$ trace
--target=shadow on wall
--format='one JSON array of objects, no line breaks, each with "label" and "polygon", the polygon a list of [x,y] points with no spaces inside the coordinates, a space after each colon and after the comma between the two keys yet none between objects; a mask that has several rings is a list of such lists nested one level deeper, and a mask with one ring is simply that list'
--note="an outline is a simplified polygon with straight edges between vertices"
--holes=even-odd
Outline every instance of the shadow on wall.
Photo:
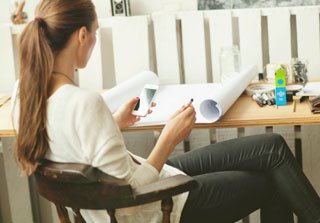
[{"label": "shadow on wall", "polygon": [[320,4],[320,0],[198,0],[198,10],[219,9],[244,8],[258,8],[275,7],[298,6],[315,5]]}]

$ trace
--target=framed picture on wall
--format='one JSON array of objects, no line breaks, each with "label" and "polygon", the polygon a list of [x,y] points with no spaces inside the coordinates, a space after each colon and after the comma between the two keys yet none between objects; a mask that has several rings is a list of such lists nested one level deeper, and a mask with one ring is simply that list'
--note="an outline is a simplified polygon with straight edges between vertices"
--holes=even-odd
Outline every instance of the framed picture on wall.
[{"label": "framed picture on wall", "polygon": [[111,2],[111,8],[112,16],[129,16],[130,14],[130,7],[129,0],[110,0]]}]

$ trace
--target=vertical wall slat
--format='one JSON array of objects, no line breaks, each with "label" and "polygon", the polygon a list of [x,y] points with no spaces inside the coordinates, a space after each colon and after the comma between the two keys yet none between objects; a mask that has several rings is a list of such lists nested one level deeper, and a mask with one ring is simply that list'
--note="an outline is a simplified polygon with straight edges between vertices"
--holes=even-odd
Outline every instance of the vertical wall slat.
[{"label": "vertical wall slat", "polygon": [[219,54],[222,47],[228,46],[232,46],[233,44],[232,20],[231,10],[218,10],[216,11],[206,11],[206,15],[209,19],[210,38],[211,48],[211,54],[213,82],[220,82],[221,78],[220,77],[220,71]]},{"label": "vertical wall slat", "polygon": [[114,61],[113,51],[112,32],[112,20],[110,19],[104,19],[99,21],[100,33],[101,43],[100,41],[101,51],[102,71],[103,87],[104,89],[108,89],[112,88],[115,84],[115,80]]},{"label": "vertical wall slat", "polygon": [[319,81],[320,69],[320,46],[319,13],[319,8],[297,8],[296,11],[297,36],[298,57],[304,59],[308,59],[308,76],[309,80],[315,80]]},{"label": "vertical wall slat", "polygon": [[[157,73],[160,80],[160,84],[177,84],[181,83],[181,74],[180,53],[181,48],[179,40],[180,34],[180,26],[177,25],[176,15],[171,13],[157,13],[152,16],[154,32],[155,50],[157,69]],[[170,156],[173,156],[183,153],[185,149],[184,142],[180,142]]]},{"label": "vertical wall slat", "polygon": [[[209,18],[210,39],[211,55],[213,82],[221,82],[220,69],[220,62],[219,57],[220,51],[222,47],[229,47],[233,45],[233,34],[232,19],[232,15],[231,10],[219,10],[215,11],[207,11],[205,16]],[[238,137],[238,130],[235,128],[228,128],[226,129],[217,129],[215,132],[215,137],[214,141],[218,142]]]},{"label": "vertical wall slat", "polygon": [[136,17],[121,17],[115,18],[113,25],[112,32],[114,55],[115,72],[116,78],[116,83],[119,83],[127,79],[133,75],[141,72],[150,69],[149,47],[148,30],[148,16],[138,16]]},{"label": "vertical wall slat", "polygon": [[246,127],[245,130],[244,135],[247,136],[253,135],[262,134],[266,133],[266,128],[264,127]]},{"label": "vertical wall slat", "polygon": [[96,36],[96,44],[92,52],[91,57],[88,63],[84,69],[80,69],[78,70],[79,74],[79,86],[83,88],[94,90],[101,90],[103,89],[102,68],[102,64],[101,49],[100,32],[98,29],[97,33],[98,32]]},{"label": "vertical wall slat", "polygon": [[240,47],[241,59],[242,67],[246,67],[252,64],[257,64],[259,72],[263,74],[263,67],[262,48],[261,25],[261,12],[258,10],[242,10],[238,12]]},{"label": "vertical wall slat", "polygon": [[[183,13],[179,13],[179,17],[181,20],[182,52],[183,66],[185,83],[189,84],[198,83],[207,83],[207,73],[206,56],[205,41],[204,18],[202,12],[187,12]],[[194,129],[189,137],[189,145],[191,150],[199,148],[210,144],[210,131],[206,129]]]},{"label": "vertical wall slat", "polygon": [[[291,50],[291,31],[290,14],[290,10],[287,8],[279,8],[275,9],[271,9],[267,11],[268,21],[268,29],[269,57],[270,63],[289,63],[292,55]],[[285,139],[290,147],[294,151],[295,146],[294,139],[295,135],[293,126],[275,126],[272,131],[282,135]]]},{"label": "vertical wall slat", "polygon": [[0,92],[12,92],[16,78],[15,70],[13,46],[12,36],[11,29],[9,24],[6,24],[0,25],[1,40],[0,43],[0,63],[1,71],[0,78],[1,76],[0,87]]},{"label": "vertical wall slat", "polygon": [[153,1],[147,0],[130,0],[131,15],[135,15],[152,14],[153,12],[164,11],[171,12],[176,11],[180,11],[197,10],[198,6],[198,1],[196,0],[151,0]]},{"label": "vertical wall slat", "polygon": [[[244,135],[247,136],[253,135],[262,134],[266,133],[266,128],[264,127],[247,127],[246,129],[245,127]],[[248,219],[249,223],[260,223],[260,209],[250,214],[247,219]]]},{"label": "vertical wall slat", "polygon": [[270,63],[274,63],[289,62],[291,58],[291,31],[290,16],[290,12],[288,8],[274,8],[269,10],[266,10],[268,18],[268,39],[269,49]]},{"label": "vertical wall slat", "polygon": [[197,149],[198,149],[205,146],[209,145],[211,142],[210,130],[208,129],[193,129],[190,135],[189,136],[189,142],[190,150]]},{"label": "vertical wall slat", "polygon": [[10,1],[8,0],[2,1],[4,0],[0,1],[0,23],[9,22],[10,22],[10,16],[11,18],[10,11]]},{"label": "vertical wall slat", "polygon": [[[115,78],[116,83],[120,83],[137,74],[145,70],[150,70],[149,45],[148,16],[137,16],[135,17],[123,17],[113,18],[114,20],[112,24],[112,37],[114,58]],[[150,152],[154,145],[154,133],[151,131],[146,131],[144,132],[127,132],[123,133],[126,145],[130,151],[145,158]],[[132,97],[139,96],[137,95],[133,95]]]},{"label": "vertical wall slat", "polygon": [[159,77],[161,84],[176,84],[180,83],[180,66],[178,48],[177,35],[177,31],[176,18],[174,14],[164,14],[155,14],[152,16],[153,22],[155,42],[155,47],[157,63],[157,73]]},{"label": "vertical wall slat", "polygon": [[237,138],[238,136],[238,129],[236,128],[224,128],[222,129],[216,129],[216,139],[215,139],[217,142],[224,141],[231,139]]},{"label": "vertical wall slat", "polygon": [[301,141],[303,150],[302,153],[302,163],[303,169],[306,175],[311,182],[318,194],[320,194],[320,181],[319,177],[320,161],[319,163],[320,158],[319,145],[320,141],[319,134],[320,130],[320,126],[318,125],[310,125],[306,126],[301,126]]},{"label": "vertical wall slat", "polygon": [[145,131],[141,132],[137,131],[139,132],[123,132],[122,134],[124,138],[125,144],[128,150],[135,154],[145,158],[147,158],[150,153],[152,150],[155,144],[155,139],[153,131]]},{"label": "vertical wall slat", "polygon": [[105,1],[97,0],[93,0],[93,4],[94,2],[96,12],[99,19],[104,18],[110,17],[112,15],[111,12],[111,1]]},{"label": "vertical wall slat", "polygon": [[282,135],[283,137],[286,141],[288,145],[293,153],[294,155],[295,153],[295,135],[294,126],[274,126],[273,128],[273,132]]},{"label": "vertical wall slat", "polygon": [[3,147],[3,156],[5,176],[9,201],[7,205],[9,206],[11,214],[11,222],[15,223],[18,222],[34,222],[32,210],[30,193],[28,177],[27,176],[21,177],[21,171],[14,158],[14,152],[15,138],[11,137],[7,138],[1,138],[2,143]]},{"label": "vertical wall slat", "polygon": [[207,83],[206,53],[205,48],[204,22],[204,21],[202,12],[187,12],[178,14],[181,19],[182,47],[183,56],[182,54],[183,61],[184,73],[185,83]]},{"label": "vertical wall slat", "polygon": [[41,0],[33,0],[31,1],[26,1],[25,8],[24,6],[24,11],[27,12],[28,16],[28,20],[30,21],[34,19],[35,15],[35,10],[37,6],[40,1]]},{"label": "vertical wall slat", "polygon": [[10,205],[8,205],[9,201],[7,185],[7,183],[5,179],[4,158],[3,155],[2,146],[0,142],[0,176],[2,180],[0,182],[0,222],[10,222],[11,220],[11,218]]}]

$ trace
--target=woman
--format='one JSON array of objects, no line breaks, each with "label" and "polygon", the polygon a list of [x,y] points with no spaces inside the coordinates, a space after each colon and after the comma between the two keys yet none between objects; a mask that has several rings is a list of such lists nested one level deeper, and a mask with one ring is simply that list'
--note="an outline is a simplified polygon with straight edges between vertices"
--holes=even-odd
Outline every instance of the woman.
[{"label": "woman", "polygon": [[[86,65],[96,41],[95,33],[98,28],[97,17],[91,0],[42,0],[37,8],[35,20],[29,23],[21,35],[20,46],[20,80],[18,96],[16,102],[19,106],[19,114],[15,115],[19,129],[16,150],[16,156],[24,172],[30,176],[36,169],[38,162],[43,158],[61,162],[76,162],[89,164],[111,175],[126,180],[134,187],[151,183],[161,178],[179,173],[184,173],[194,177],[199,184],[195,190],[174,197],[174,208],[171,216],[172,222],[234,222],[261,207],[262,223],[286,223],[293,222],[292,212],[296,213],[304,223],[320,222],[320,199],[301,170],[282,137],[275,134],[269,134],[242,138],[214,144],[191,152],[168,159],[175,146],[188,136],[195,122],[195,111],[192,105],[180,108],[166,124],[154,148],[146,160],[129,153],[124,144],[120,130],[133,124],[140,119],[130,113],[139,98],[134,98],[112,115],[99,94],[78,88],[74,82],[74,71]],[[162,217],[159,202],[155,202],[136,209],[118,209],[116,215],[119,222],[160,222]],[[87,222],[107,222],[108,217],[105,211],[80,210]]]}]

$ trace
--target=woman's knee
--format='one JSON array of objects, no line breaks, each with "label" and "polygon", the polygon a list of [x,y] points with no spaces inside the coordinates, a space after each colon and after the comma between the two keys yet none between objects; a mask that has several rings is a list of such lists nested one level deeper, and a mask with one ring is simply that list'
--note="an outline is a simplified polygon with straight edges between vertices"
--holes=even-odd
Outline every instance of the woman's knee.
[{"label": "woman's knee", "polygon": [[279,134],[277,133],[271,133],[273,134],[269,134],[270,139],[269,139],[272,143],[273,144],[272,149],[273,153],[278,156],[282,158],[286,158],[289,154],[290,157],[292,154],[292,153],[284,138]]}]

